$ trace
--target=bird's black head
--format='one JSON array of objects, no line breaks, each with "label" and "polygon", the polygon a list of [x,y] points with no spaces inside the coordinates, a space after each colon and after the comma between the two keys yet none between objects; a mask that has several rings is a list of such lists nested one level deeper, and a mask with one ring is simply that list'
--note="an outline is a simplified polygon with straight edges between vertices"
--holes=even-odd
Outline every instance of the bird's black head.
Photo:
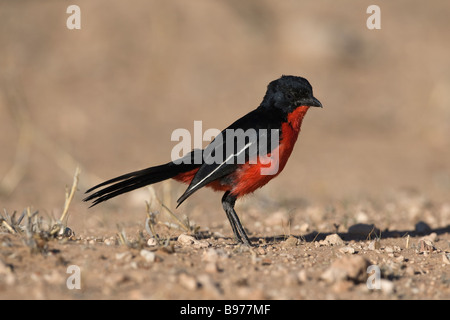
[{"label": "bird's black head", "polygon": [[313,95],[312,87],[308,81],[304,78],[295,76],[289,76],[283,75],[282,77],[271,82],[268,86],[266,94],[260,107],[265,108],[276,108],[288,113],[291,112],[300,106],[322,107],[322,104]]}]

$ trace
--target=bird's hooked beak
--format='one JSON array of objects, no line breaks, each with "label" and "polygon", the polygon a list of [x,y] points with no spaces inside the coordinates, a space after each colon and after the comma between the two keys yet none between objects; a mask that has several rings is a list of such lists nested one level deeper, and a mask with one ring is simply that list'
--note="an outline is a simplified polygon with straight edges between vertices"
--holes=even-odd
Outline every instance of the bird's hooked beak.
[{"label": "bird's hooked beak", "polygon": [[312,107],[318,107],[323,108],[323,107],[320,101],[314,97],[313,97],[311,102],[308,105]]},{"label": "bird's hooked beak", "polygon": [[300,101],[299,104],[299,105],[313,107],[318,107],[323,108],[323,107],[320,101],[314,97],[306,99]]}]

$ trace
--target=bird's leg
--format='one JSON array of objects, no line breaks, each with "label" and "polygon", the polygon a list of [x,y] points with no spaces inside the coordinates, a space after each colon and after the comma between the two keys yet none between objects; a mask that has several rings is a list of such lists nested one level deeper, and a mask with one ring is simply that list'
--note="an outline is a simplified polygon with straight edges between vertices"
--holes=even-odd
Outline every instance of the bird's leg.
[{"label": "bird's leg", "polygon": [[238,242],[246,245],[251,246],[250,240],[249,239],[234,209],[235,201],[236,201],[236,197],[230,194],[230,191],[227,191],[224,195],[222,199],[222,203],[223,207],[231,226],[235,237]]}]

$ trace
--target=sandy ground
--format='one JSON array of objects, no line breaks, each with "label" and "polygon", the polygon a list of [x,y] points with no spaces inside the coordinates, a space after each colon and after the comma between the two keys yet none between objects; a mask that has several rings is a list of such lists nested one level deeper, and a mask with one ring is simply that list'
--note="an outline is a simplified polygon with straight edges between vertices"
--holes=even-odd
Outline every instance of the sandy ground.
[{"label": "sandy ground", "polygon": [[[366,26],[368,1],[294,1],[196,1],[187,5],[182,1],[76,1],[81,9],[81,30],[70,30],[66,28],[67,2],[0,1],[0,204],[4,221],[0,227],[0,299],[429,299],[450,299],[450,82],[448,1],[381,3],[381,30],[369,30]],[[169,161],[175,143],[170,138],[174,128],[193,129],[194,120],[203,120],[203,129],[223,128],[260,104],[267,84],[284,73],[307,77],[325,108],[308,112],[295,149],[283,173],[263,189],[237,203],[237,210],[255,246],[251,249],[235,245],[230,228],[220,204],[221,194],[202,189],[176,210],[175,201],[186,187],[175,182],[160,183],[151,190],[145,188],[91,209],[82,201],[84,191],[94,184],[123,173]],[[76,167],[81,167],[77,192],[70,204],[67,226],[75,233],[69,237],[49,236],[49,227],[63,210],[66,187],[70,187]],[[26,208],[40,219],[31,221],[40,228],[31,230],[25,217],[13,232],[9,217],[16,211],[16,220]],[[146,201],[150,202],[158,240],[154,243],[144,225],[147,217]],[[160,199],[182,222],[178,222],[159,204]]]}]

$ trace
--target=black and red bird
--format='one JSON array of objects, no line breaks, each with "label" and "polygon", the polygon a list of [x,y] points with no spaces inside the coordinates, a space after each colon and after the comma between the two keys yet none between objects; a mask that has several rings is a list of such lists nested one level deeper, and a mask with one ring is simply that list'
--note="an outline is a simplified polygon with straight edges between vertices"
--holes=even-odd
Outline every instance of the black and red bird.
[{"label": "black and red bird", "polygon": [[[93,202],[92,206],[124,193],[171,178],[190,185],[177,201],[178,206],[191,195],[202,187],[206,186],[218,191],[223,191],[222,204],[233,231],[235,237],[238,242],[250,245],[250,241],[234,209],[235,203],[238,198],[253,192],[267,183],[281,172],[287,163],[299,134],[303,118],[310,107],[322,107],[321,103],[314,97],[311,85],[305,78],[294,76],[283,76],[268,85],[266,93],[259,107],[239,119],[224,130],[203,150],[193,150],[182,158],[160,165],[122,175],[104,182],[89,189],[86,194],[98,189],[83,200]],[[271,166],[276,168],[269,173],[263,171]]]}]

